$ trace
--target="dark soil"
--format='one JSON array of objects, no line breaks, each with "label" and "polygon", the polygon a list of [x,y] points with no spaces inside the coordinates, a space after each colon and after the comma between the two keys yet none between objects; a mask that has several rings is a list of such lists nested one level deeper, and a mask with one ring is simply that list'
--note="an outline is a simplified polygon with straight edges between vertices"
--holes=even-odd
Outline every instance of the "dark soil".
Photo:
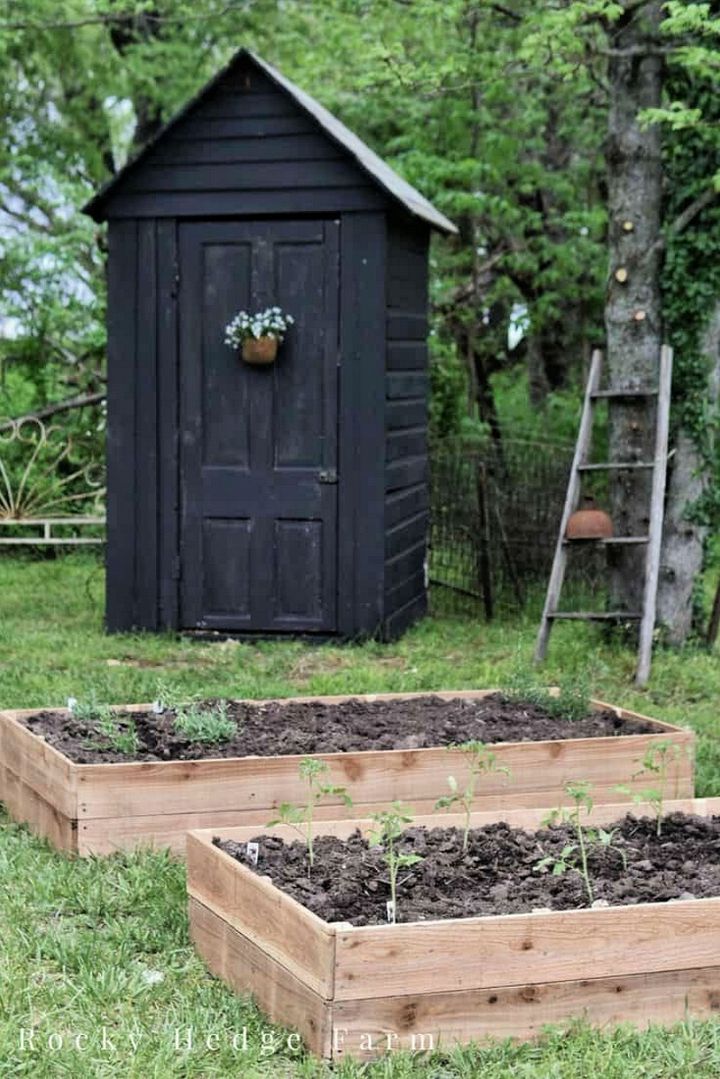
[{"label": "dark soil", "polygon": [[[66,713],[45,711],[22,720],[28,728],[77,763],[113,762],[130,760],[149,761],[323,753],[368,750],[412,749],[447,745],[476,740],[488,743],[552,740],[650,733],[658,730],[651,723],[620,719],[614,712],[591,713],[580,719],[553,716],[537,705],[508,700],[499,694],[479,700],[444,700],[430,695],[408,700],[381,701],[358,698],[338,705],[315,702],[265,703],[229,702],[228,714],[237,723],[237,734],[225,742],[214,744],[192,742],[174,730],[174,713],[134,713],[133,718],[141,749],[131,757],[110,747],[98,731]],[[115,715],[121,726],[127,726],[128,714],[118,711]]]},{"label": "dark soil", "polygon": [[[471,831],[467,854],[462,853],[462,832],[454,828],[411,827],[398,843],[398,850],[422,856],[422,861],[399,872],[397,921],[414,921],[527,912],[540,909],[563,910],[590,906],[583,879],[572,868],[557,877],[550,868],[539,872],[534,866],[547,855],[557,856],[566,844],[574,842],[574,832],[567,824],[530,833],[499,823]],[[629,815],[616,823],[612,849],[591,845],[588,869],[597,906],[622,905],[720,896],[720,817],[704,818],[675,813],[664,818],[661,837],[656,836],[656,821]],[[256,872],[270,877],[276,885],[326,921],[345,921],[358,925],[386,923],[386,903],[390,896],[387,868],[381,851],[355,832],[347,841],[325,836],[315,839],[315,864],[310,874],[306,845],[300,840],[287,844],[277,837],[258,836],[259,856]],[[214,843],[239,860],[246,862],[244,845],[215,838]]]}]

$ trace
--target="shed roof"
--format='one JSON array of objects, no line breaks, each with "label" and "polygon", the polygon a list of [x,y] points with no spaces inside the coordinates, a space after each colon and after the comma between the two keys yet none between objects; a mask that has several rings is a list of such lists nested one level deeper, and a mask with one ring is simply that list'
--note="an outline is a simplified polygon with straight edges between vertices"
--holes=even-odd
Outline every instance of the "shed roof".
[{"label": "shed roof", "polygon": [[411,185],[402,178],[355,134],[317,101],[256,54],[243,47],[236,52],[227,65],[223,68],[181,109],[172,117],[148,143],[99,189],[82,209],[95,219],[102,220],[105,216],[105,207],[125,177],[139,167],[150,150],[160,142],[171,129],[207,97],[241,60],[249,60],[261,70],[297,104],[299,108],[313,119],[330,139],[349,153],[358,165],[381,188],[411,214],[422,219],[435,228],[446,233],[457,233],[456,226]]}]

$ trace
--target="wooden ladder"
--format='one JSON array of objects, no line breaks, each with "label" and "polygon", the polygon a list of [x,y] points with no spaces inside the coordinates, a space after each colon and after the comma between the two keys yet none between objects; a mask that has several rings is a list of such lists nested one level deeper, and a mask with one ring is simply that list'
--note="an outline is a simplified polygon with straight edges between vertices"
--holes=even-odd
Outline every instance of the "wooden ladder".
[{"label": "wooden ladder", "polygon": [[[545,658],[552,625],[556,620],[609,621],[639,621],[640,627],[636,684],[645,686],[650,672],[663,525],[673,353],[669,346],[663,345],[661,349],[658,387],[654,389],[600,389],[603,355],[600,350],[593,351],[578,434],[549,582],[535,652],[535,661],[539,663]],[[642,611],[605,611],[601,612],[563,611],[558,608],[566,568],[569,542],[565,537],[568,521],[578,504],[583,474],[603,470],[627,470],[631,469],[652,469],[652,479],[649,531],[645,536],[614,537],[598,541],[602,546],[646,544]],[[598,400],[643,398],[657,396],[655,453],[653,461],[588,463],[587,458],[591,447],[594,405]]]}]

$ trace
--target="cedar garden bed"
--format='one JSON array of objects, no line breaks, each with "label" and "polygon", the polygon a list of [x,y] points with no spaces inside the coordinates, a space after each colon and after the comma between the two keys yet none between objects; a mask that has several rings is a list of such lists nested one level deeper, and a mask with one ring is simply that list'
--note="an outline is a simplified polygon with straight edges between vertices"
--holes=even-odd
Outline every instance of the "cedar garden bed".
[{"label": "cedar garden bed", "polygon": [[[252,994],[272,1020],[297,1029],[313,1052],[328,1058],[375,1057],[390,1049],[426,1049],[489,1036],[527,1038],[539,1034],[545,1024],[565,1025],[580,1017],[594,1024],[669,1022],[714,1014],[720,1006],[720,824],[720,799],[668,801],[661,839],[655,835],[655,820],[624,817],[628,806],[595,806],[587,823],[617,827],[616,848],[590,857],[590,873],[597,891],[610,887],[617,901],[591,909],[573,870],[557,879],[550,871],[539,885],[550,908],[445,919],[433,913],[433,896],[421,920],[379,924],[388,887],[377,896],[370,891],[371,851],[359,857],[357,829],[366,835],[371,822],[321,822],[316,826],[315,863],[306,888],[314,904],[324,872],[333,881],[338,850],[344,846],[352,885],[357,886],[357,865],[365,859],[363,900],[347,899],[362,924],[324,920],[268,877],[292,878],[296,834],[285,825],[268,830],[241,828],[190,832],[187,845],[189,905],[192,939],[210,970],[237,991]],[[508,890],[498,893],[491,869],[499,844],[527,850],[504,869],[511,875],[510,903],[514,902],[515,880],[527,878],[528,864],[563,839],[563,825],[555,841],[553,828],[514,838],[510,828],[537,829],[546,811],[511,810],[473,814],[469,853],[481,894],[499,911],[508,907]],[[449,826],[460,826],[462,817],[416,818],[408,827],[412,849],[424,850],[433,884],[422,896],[437,891],[437,862],[457,863],[463,856]],[[256,870],[236,858],[251,839],[260,845]],[[413,913],[412,888],[406,879],[397,910]],[[689,898],[687,879],[701,896],[714,893],[713,898]],[[302,895],[304,881],[297,875],[291,891]],[[459,899],[451,882],[445,898]],[[423,835],[423,829],[441,826],[444,831]],[[287,842],[284,859],[277,854],[282,840]],[[616,853],[623,846],[627,871]],[[490,846],[487,863],[481,855],[484,844]]]},{"label": "cedar garden bed", "polygon": [[625,783],[640,791],[648,779],[637,774],[647,749],[670,741],[680,747],[672,762],[669,789],[671,797],[692,797],[694,733],[593,700],[589,716],[575,720],[550,717],[535,706],[511,705],[492,690],[289,699],[285,701],[231,702],[230,715],[238,718],[238,735],[223,746],[199,746],[176,738],[166,716],[155,716],[147,704],[112,709],[121,723],[131,717],[142,737],[136,759],[89,741],[68,710],[0,711],[0,797],[15,820],[23,821],[62,850],[82,854],[105,854],[142,843],[166,846],[182,852],[188,829],[266,823],[280,803],[301,801],[305,789],[298,766],[309,753],[330,765],[329,781],[346,788],[354,804],[346,809],[338,795],[325,798],[317,813],[324,819],[367,816],[396,799],[408,802],[416,812],[429,813],[448,790],[448,776],[465,767],[459,751],[442,747],[474,739],[491,743],[499,765],[511,771],[483,776],[475,808],[548,806],[560,800],[566,781],[579,778],[591,782],[597,803],[622,800],[614,788]]}]

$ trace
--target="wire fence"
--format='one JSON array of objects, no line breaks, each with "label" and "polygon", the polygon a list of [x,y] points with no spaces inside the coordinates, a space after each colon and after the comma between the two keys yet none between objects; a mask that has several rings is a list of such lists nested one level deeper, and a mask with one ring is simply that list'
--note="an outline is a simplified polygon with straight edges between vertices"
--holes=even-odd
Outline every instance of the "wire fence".
[{"label": "wire fence", "polygon": [[[551,567],[573,453],[573,445],[508,438],[480,446],[461,441],[446,441],[434,445],[431,452],[431,521],[429,567],[433,608],[490,617],[501,611],[516,611],[541,604]],[[584,550],[582,559],[569,559],[566,591],[577,601],[601,588],[604,560],[601,552]]]}]

